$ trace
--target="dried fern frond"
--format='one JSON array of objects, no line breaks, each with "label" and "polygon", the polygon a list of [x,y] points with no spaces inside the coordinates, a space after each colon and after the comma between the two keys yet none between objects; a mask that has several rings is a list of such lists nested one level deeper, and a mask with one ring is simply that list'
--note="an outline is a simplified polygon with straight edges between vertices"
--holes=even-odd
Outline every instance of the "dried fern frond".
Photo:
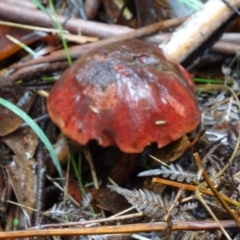
[{"label": "dried fern frond", "polygon": [[[163,198],[159,195],[147,190],[130,190],[122,188],[117,186],[111,185],[107,186],[113,190],[122,195],[127,199],[129,203],[136,207],[140,210],[147,216],[150,218],[157,219],[163,219],[169,211],[169,210],[172,206],[172,203],[165,198]],[[177,209],[176,210],[175,205],[170,213],[172,214],[176,213]]]},{"label": "dried fern frond", "polygon": [[91,219],[93,218],[93,214],[89,211],[86,211],[82,208],[76,207],[69,202],[68,201],[64,203],[62,202],[61,202],[57,204],[54,204],[52,208],[44,212],[44,215],[50,218],[59,220],[58,221],[58,222],[75,221],[79,221],[80,219],[84,219],[86,220]]},{"label": "dried fern frond", "polygon": [[90,206],[92,199],[92,194],[88,193],[83,197],[82,202],[82,208],[85,209],[91,207],[91,204]]},{"label": "dried fern frond", "polygon": [[[226,127],[220,127],[216,128],[216,126],[223,126],[227,123],[234,121],[239,121],[239,110],[236,102],[233,97],[228,98],[228,94],[224,91],[221,91],[221,93],[217,95],[215,94],[208,94],[207,97],[199,97],[199,105],[204,109],[206,109],[202,111],[202,122],[203,128],[207,131],[205,131],[208,141],[212,142],[221,141],[225,145],[229,145],[227,138],[228,135]],[[227,98],[229,100],[226,102]]]},{"label": "dried fern frond", "polygon": [[184,239],[192,240],[209,239],[216,239],[214,234],[207,231],[184,231],[183,233],[182,231],[181,237],[178,239],[181,239],[186,240]]},{"label": "dried fern frond", "polygon": [[185,180],[187,182],[200,180],[198,179],[198,175],[199,174],[188,171],[186,171],[178,164],[170,164],[169,168],[165,166],[161,166],[161,169],[158,169],[141,172],[141,173],[137,175],[141,177],[145,176],[149,176],[158,175],[162,174],[164,178],[170,177],[171,180],[176,180],[179,182],[181,182]]},{"label": "dried fern frond", "polygon": [[58,217],[66,214],[72,211],[71,209],[66,209],[66,208],[62,202],[58,204],[54,204],[51,209],[50,209],[44,213],[45,215],[54,217],[54,216]]},{"label": "dried fern frond", "polygon": [[185,211],[192,210],[199,207],[198,203],[196,202],[189,202],[185,204],[180,206],[180,211]]},{"label": "dried fern frond", "polygon": [[151,232],[146,232],[135,234],[134,233],[131,237],[134,239],[145,240],[174,240],[176,239],[176,235],[177,231],[171,232],[168,231],[169,228],[166,229],[160,232],[153,231]]}]

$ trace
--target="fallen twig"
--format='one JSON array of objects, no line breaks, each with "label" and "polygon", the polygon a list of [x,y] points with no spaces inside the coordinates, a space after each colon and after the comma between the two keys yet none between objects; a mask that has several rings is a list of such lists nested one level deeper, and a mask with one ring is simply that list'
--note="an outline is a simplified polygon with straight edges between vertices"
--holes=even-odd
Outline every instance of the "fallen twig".
[{"label": "fallen twig", "polygon": [[[40,229],[16,231],[4,232],[0,232],[0,239],[9,238],[7,239],[12,239],[28,237],[32,237],[55,236],[64,236],[85,235],[108,234],[130,233],[143,232],[162,231],[169,226],[164,222],[156,222],[154,223],[145,223],[124,225],[112,226],[95,227],[77,228],[55,229]],[[172,231],[183,230],[191,231],[198,230],[207,230],[220,229],[217,223],[211,220],[207,221],[173,221],[171,227]],[[235,222],[231,220],[225,220],[220,222],[224,228],[238,228]]]},{"label": "fallen twig", "polygon": [[0,77],[0,86],[4,86],[4,87],[12,85],[15,81],[20,80],[25,80],[31,78],[36,78],[42,76],[42,75],[66,69],[69,65],[67,62],[58,62],[56,63],[40,65],[29,66],[24,68],[20,69],[20,71],[8,76],[4,76]]},{"label": "fallen twig", "polygon": [[[136,38],[141,38],[155,33],[161,30],[166,28],[171,27],[178,25],[183,22],[186,18],[180,18],[176,19],[173,19],[159,22],[134,30],[130,31],[130,32],[111,37],[101,40],[100,41],[82,45],[74,46],[69,48],[69,53],[73,59],[79,58],[81,55],[85,53],[94,48],[100,47],[109,44],[125,40]],[[52,62],[56,61],[65,60],[66,59],[66,55],[65,50],[59,50],[57,51],[56,51],[52,54],[48,56],[37,59],[29,60],[28,62],[17,64],[12,66],[12,68],[18,68],[31,65],[47,62]]]},{"label": "fallen twig", "polygon": [[[131,31],[131,28],[123,26],[117,25],[113,25],[102,23],[92,21],[88,21],[80,19],[72,19],[66,20],[68,19],[62,16],[58,16],[58,19],[61,24],[64,24],[64,29],[69,31],[73,33],[79,33],[79,30],[82,34],[102,38],[110,37],[110,36],[122,34]],[[7,1],[5,2],[0,1],[0,16],[7,19],[15,22],[28,24],[31,25],[44,27],[48,27],[52,28],[53,24],[47,15],[39,10],[35,10],[31,8],[24,8],[24,12],[22,7],[15,5],[9,4]]]}]

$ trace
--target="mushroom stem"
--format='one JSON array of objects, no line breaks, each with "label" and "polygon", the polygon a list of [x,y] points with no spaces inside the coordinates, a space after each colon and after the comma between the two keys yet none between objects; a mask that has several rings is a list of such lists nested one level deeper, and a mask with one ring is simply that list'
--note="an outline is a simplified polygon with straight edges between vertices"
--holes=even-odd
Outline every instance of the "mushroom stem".
[{"label": "mushroom stem", "polygon": [[114,165],[109,174],[109,178],[110,178],[116,183],[119,185],[124,185],[131,177],[135,171],[138,163],[141,156],[141,154],[132,154],[121,152],[120,153],[118,158],[115,162]]}]

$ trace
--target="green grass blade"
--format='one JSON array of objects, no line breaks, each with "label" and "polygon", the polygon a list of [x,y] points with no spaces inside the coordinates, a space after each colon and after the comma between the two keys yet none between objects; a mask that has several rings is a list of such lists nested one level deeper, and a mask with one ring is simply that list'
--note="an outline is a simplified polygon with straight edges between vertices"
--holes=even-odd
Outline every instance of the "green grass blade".
[{"label": "green grass blade", "polygon": [[61,167],[55,152],[49,140],[44,133],[40,127],[34,122],[32,118],[31,118],[23,111],[15,105],[8,101],[2,98],[0,98],[0,105],[2,105],[8,109],[13,112],[21,118],[24,122],[28,124],[30,128],[34,131],[43,143],[49,152],[54,164],[55,165],[60,176],[61,178],[62,176],[62,172]]},{"label": "green grass blade", "polygon": [[19,46],[23,49],[28,53],[32,55],[34,57],[36,56],[36,52],[34,51],[29,47],[25,44],[21,42],[17,39],[9,35],[6,35],[7,38],[11,41]]},{"label": "green grass blade", "polygon": [[49,13],[45,7],[43,6],[39,0],[32,0],[33,3],[42,11],[51,19],[52,23],[55,23],[51,15],[50,13],[49,15]]},{"label": "green grass blade", "polygon": [[60,23],[57,17],[57,13],[56,11],[52,0],[49,0],[49,2],[50,8],[53,14],[54,14],[55,20],[54,22],[56,26],[56,29],[60,30],[59,31],[59,35],[63,45],[63,47],[65,51],[67,60],[70,66],[71,64],[72,66],[72,61],[69,51],[68,47],[67,42],[64,36],[63,31],[62,25]]},{"label": "green grass blade", "polygon": [[41,3],[39,0],[32,0],[33,3],[42,11],[48,16],[54,25],[55,28],[59,31],[59,35],[62,42],[63,47],[65,51],[67,60],[70,66],[71,64],[72,66],[72,60],[69,51],[68,47],[67,42],[64,36],[63,31],[62,25],[60,23],[57,17],[57,13],[54,7],[53,1],[51,0],[49,0],[49,5],[52,12],[54,16],[54,19],[52,16],[47,10]]}]

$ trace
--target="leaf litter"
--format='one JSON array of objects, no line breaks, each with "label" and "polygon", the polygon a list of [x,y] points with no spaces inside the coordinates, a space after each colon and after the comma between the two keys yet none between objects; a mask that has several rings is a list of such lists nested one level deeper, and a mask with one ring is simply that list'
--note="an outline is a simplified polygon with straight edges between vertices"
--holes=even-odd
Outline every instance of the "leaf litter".
[{"label": "leaf litter", "polygon": [[[123,196],[116,195],[103,189],[109,182],[110,169],[115,165],[114,161],[118,156],[114,148],[104,149],[91,142],[89,146],[101,187],[97,192],[92,186],[91,172],[83,152],[68,140],[63,144],[64,148],[72,148],[81,172],[81,177],[88,196],[80,196],[79,207],[71,199],[67,184],[72,185],[74,190],[79,191],[75,185],[69,179],[77,181],[69,167],[63,166],[66,184],[63,189],[59,190],[61,183],[58,179],[47,182],[44,190],[46,199],[41,208],[42,220],[40,225],[55,224],[70,224],[74,221],[82,226],[84,222],[93,221],[91,226],[102,226],[118,224],[143,223],[153,223],[159,221],[167,223],[167,227],[161,232],[140,233],[143,238],[151,239],[221,239],[221,232],[214,227],[213,231],[193,229],[173,231],[175,221],[180,221],[180,225],[188,221],[196,222],[211,217],[194,194],[177,186],[171,187],[162,186],[161,192],[154,190],[159,188],[148,183],[147,178],[158,175],[175,183],[186,183],[194,186],[205,187],[201,175],[201,170],[196,165],[192,156],[192,152],[199,152],[203,160],[204,167],[220,193],[228,196],[234,200],[239,202],[239,176],[240,168],[238,151],[228,169],[219,178],[213,179],[228,163],[239,137],[239,107],[234,97],[227,91],[214,89],[198,92],[198,103],[202,113],[202,120],[198,130],[188,135],[188,142],[181,142],[175,147],[163,149],[161,155],[156,153],[156,146],[147,147],[141,155],[141,160],[134,170],[134,174],[126,180],[124,186],[111,185],[109,188]],[[3,210],[3,217],[10,216],[24,220],[15,227],[12,222],[2,223],[3,230],[12,229],[24,229],[34,225],[34,210],[37,199],[37,181],[36,177],[38,142],[36,135],[28,127],[21,127],[22,121],[15,115],[3,109],[0,120],[1,144],[0,149],[2,165],[8,176],[8,184],[2,184],[2,194],[11,185],[15,196],[6,193],[7,200],[2,200],[7,207]],[[24,95],[19,94],[19,90],[11,90],[9,94],[1,90],[1,97],[12,100],[11,93],[14,98],[13,102],[19,105],[34,118],[41,116],[42,112],[46,113],[45,103],[37,96],[30,94],[28,99],[22,104]],[[214,196],[203,195],[203,199],[213,210],[220,221],[231,220]],[[104,217],[109,218],[120,209],[134,206],[135,210],[131,209],[128,215],[141,211],[143,216],[123,219],[114,221],[114,217],[107,222],[100,222]],[[237,64],[226,58],[224,63],[230,61],[231,72],[225,72],[221,75],[233,79],[232,89],[238,94],[239,88],[239,77]],[[52,143],[56,142],[57,132],[50,120],[43,120],[40,125],[48,135]],[[89,234],[89,239],[130,239],[130,235],[101,235]],[[12,211],[13,207],[8,201],[14,200],[20,204],[20,211],[15,216]],[[33,77],[29,82],[32,87],[41,85],[42,81]],[[149,154],[170,165],[168,167],[152,161]],[[191,145],[200,129],[204,129],[204,133],[196,143]],[[46,164],[50,175],[57,176],[53,167]],[[234,214],[239,215],[236,205],[229,203]],[[200,75],[201,67],[191,70],[196,76]],[[233,238],[238,236],[234,229],[228,232]],[[46,153],[45,163],[51,162],[50,157]],[[119,169],[120,179],[125,177],[124,172]],[[117,169],[126,167],[117,164]],[[20,89],[26,82],[19,84]],[[77,239],[85,239],[82,235]],[[68,159],[68,154],[64,154],[65,158]],[[137,175],[143,176],[138,179]],[[165,156],[165,159],[158,156]],[[115,170],[115,174],[119,173]],[[127,200],[123,200],[122,196]]]}]

